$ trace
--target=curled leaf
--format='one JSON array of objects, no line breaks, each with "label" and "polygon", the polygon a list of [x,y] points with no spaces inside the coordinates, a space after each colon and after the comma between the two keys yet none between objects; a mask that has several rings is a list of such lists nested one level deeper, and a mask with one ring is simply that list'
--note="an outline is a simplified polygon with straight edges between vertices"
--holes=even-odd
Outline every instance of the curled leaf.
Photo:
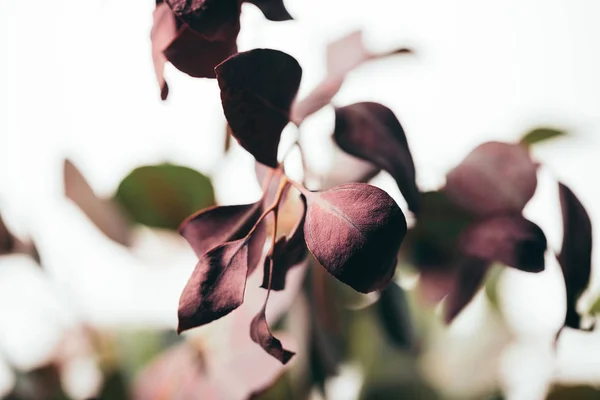
[{"label": "curled leaf", "polygon": [[268,294],[261,311],[255,316],[250,325],[250,335],[252,340],[258,344],[269,354],[278,360],[283,364],[285,364],[293,357],[295,353],[284,349],[280,341],[276,338],[275,338],[271,332],[266,319],[266,307],[268,299]]},{"label": "curled leaf", "polygon": [[200,78],[216,78],[215,67],[224,60],[237,52],[237,46],[235,38],[222,40],[210,41],[185,25],[179,29],[176,37],[164,51],[166,58],[179,70],[193,77]]},{"label": "curled leaf", "polygon": [[204,255],[199,261],[181,295],[178,314],[179,324],[177,329],[178,333],[206,324],[227,315],[243,303],[246,280],[248,273],[248,247],[246,239],[240,239],[235,241],[226,243],[215,248]]},{"label": "curled leaf", "polygon": [[185,218],[199,209],[214,205],[215,201],[213,187],[209,178],[198,172],[186,167],[166,163],[152,166],[144,166],[134,169],[120,184],[114,198],[135,222],[152,227],[176,230]]},{"label": "curled leaf", "polygon": [[224,112],[234,136],[243,148],[250,152],[259,162],[271,167],[277,167],[277,152],[282,130],[289,121],[289,110],[300,83],[302,72],[301,67],[295,59],[283,52],[267,49],[255,49],[250,51],[236,54],[217,66],[215,70],[220,89]]},{"label": "curled leaf", "polygon": [[571,190],[563,184],[559,182],[559,191],[563,222],[563,238],[562,245],[558,260],[564,275],[567,295],[567,312],[565,325],[576,329],[580,327],[580,317],[577,312],[576,305],[580,295],[588,285],[591,273],[592,233],[592,227],[590,219],[583,205]]},{"label": "curled leaf", "polygon": [[64,165],[63,174],[66,197],[75,203],[102,232],[108,237],[116,242],[129,247],[131,241],[131,236],[130,221],[118,204],[108,199],[102,199],[98,197],[81,173],[70,160],[65,160]]},{"label": "curled leaf", "polygon": [[448,174],[445,191],[450,199],[462,208],[476,215],[487,216],[498,214],[510,214],[521,213],[524,207],[534,194],[537,186],[536,166],[533,162],[527,150],[522,145],[497,142],[487,142],[477,147],[456,167]]},{"label": "curled leaf", "polygon": [[180,19],[192,29],[205,38],[211,41],[226,40],[237,37],[239,30],[239,18],[241,11],[241,1],[235,0],[166,0],[176,16]]},{"label": "curled leaf", "polygon": [[285,365],[293,357],[295,353],[288,350],[284,349],[280,341],[272,335],[267,323],[265,313],[264,307],[251,323],[250,333],[252,340],[261,346],[264,350]]},{"label": "curled leaf", "polygon": [[167,57],[163,53],[176,36],[177,30],[175,17],[169,7],[165,2],[156,6],[153,15],[153,26],[151,31],[152,55],[156,77],[160,88],[161,99],[165,101],[168,95],[169,89],[164,77],[164,66],[167,61]]},{"label": "curled leaf", "polygon": [[472,225],[462,233],[459,242],[460,251],[467,256],[489,261],[498,261],[518,269],[529,272],[540,272],[544,270],[544,255],[547,245],[544,232],[535,224],[519,215],[517,216],[503,216],[486,219]]},{"label": "curled leaf", "polygon": [[415,167],[404,131],[400,123],[392,111],[381,104],[368,102],[354,104],[336,109],[336,117],[334,135],[335,141],[342,149],[350,154],[368,161],[390,173],[395,180],[411,211],[418,213],[420,208],[419,201],[419,192],[415,178]]},{"label": "curled leaf", "polygon": [[483,284],[485,276],[490,266],[489,262],[482,259],[465,257],[459,261],[456,270],[453,284],[447,297],[444,309],[444,318],[447,324],[452,322],[457,315],[468,305]]},{"label": "curled leaf", "polygon": [[248,2],[253,4],[257,6],[268,20],[275,21],[285,21],[293,19],[285,7],[283,0],[245,0]]},{"label": "curled leaf", "polygon": [[343,185],[321,192],[305,193],[307,200],[307,211],[304,226],[305,239],[309,250],[327,271],[339,280],[360,292],[367,293],[385,287],[394,275],[398,250],[406,233],[407,227],[403,213],[391,197],[381,189],[365,184],[356,183]]}]

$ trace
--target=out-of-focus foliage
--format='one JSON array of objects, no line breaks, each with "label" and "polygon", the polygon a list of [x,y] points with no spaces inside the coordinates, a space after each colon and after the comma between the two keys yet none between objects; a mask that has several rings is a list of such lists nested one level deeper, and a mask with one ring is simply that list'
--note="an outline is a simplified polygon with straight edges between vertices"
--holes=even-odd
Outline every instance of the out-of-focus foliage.
[{"label": "out-of-focus foliage", "polygon": [[139,167],[132,171],[120,184],[114,198],[124,209],[133,221],[151,227],[176,230],[185,218],[200,208],[205,208],[215,204],[214,191],[210,179],[199,172],[186,167],[169,164],[159,164],[161,165]]},{"label": "out-of-focus foliage", "polygon": [[528,132],[521,138],[520,142],[525,145],[529,146],[555,139],[559,138],[568,134],[566,131],[548,127],[541,127],[532,130]]}]

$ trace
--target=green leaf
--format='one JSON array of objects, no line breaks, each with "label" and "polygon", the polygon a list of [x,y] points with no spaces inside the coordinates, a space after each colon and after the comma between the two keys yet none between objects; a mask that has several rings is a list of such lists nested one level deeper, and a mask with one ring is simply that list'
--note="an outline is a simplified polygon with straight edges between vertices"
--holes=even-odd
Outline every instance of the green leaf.
[{"label": "green leaf", "polygon": [[537,143],[553,139],[563,136],[567,134],[567,132],[559,129],[545,127],[541,127],[532,130],[527,133],[521,138],[520,143],[521,143],[527,146],[530,146]]},{"label": "green leaf", "polygon": [[215,204],[214,190],[210,179],[202,174],[190,168],[165,163],[160,165],[139,167],[132,171],[121,183],[114,198],[123,208],[135,222],[151,227],[176,230],[184,219],[198,210]]},{"label": "green leaf", "polygon": [[599,315],[600,313],[600,297],[596,299],[590,308],[588,312],[588,314],[593,315]]},{"label": "green leaf", "polygon": [[499,302],[498,285],[501,275],[505,268],[502,264],[495,264],[490,269],[487,274],[484,287],[486,296],[490,304],[496,311],[500,312]]}]

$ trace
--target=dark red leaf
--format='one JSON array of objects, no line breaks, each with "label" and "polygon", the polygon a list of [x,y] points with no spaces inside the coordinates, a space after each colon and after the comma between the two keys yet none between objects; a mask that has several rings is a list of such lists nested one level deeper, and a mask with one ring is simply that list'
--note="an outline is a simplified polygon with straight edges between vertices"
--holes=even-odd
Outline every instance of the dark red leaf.
[{"label": "dark red leaf", "polygon": [[231,39],[211,41],[205,38],[188,27],[184,25],[179,30],[176,37],[166,49],[164,54],[168,60],[179,70],[193,77],[200,78],[216,78],[214,68],[228,57],[237,52],[236,38]]},{"label": "dark red leaf", "polygon": [[581,294],[588,285],[591,273],[592,233],[592,227],[590,219],[583,205],[569,188],[563,184],[559,182],[559,191],[563,222],[563,238],[561,250],[558,259],[564,276],[567,295],[567,312],[565,325],[574,328],[580,328],[580,317],[576,310],[576,304]]},{"label": "dark red leaf", "polygon": [[267,19],[273,21],[285,21],[293,19],[285,7],[283,0],[246,0],[246,1],[255,5],[259,8]]},{"label": "dark red leaf", "polygon": [[[250,232],[263,212],[263,200],[257,202],[244,205],[220,206],[202,210],[186,219],[180,226],[179,232],[189,243],[198,257],[202,257],[209,251],[221,244],[243,238]],[[248,264],[250,273],[257,267],[262,257],[264,244],[266,240],[266,225],[262,221],[252,234],[248,243]]]},{"label": "dark red leaf", "polygon": [[253,319],[250,326],[250,335],[252,340],[258,344],[269,354],[278,360],[283,364],[285,364],[293,357],[295,353],[284,349],[280,341],[271,334],[266,318],[266,308],[269,296],[268,291],[264,304],[260,312]]},{"label": "dark red leaf", "polygon": [[166,0],[176,16],[179,18],[192,29],[203,36],[208,40],[212,41],[223,40],[230,40],[237,37],[240,27],[239,19],[241,11],[241,1],[237,0]]},{"label": "dark red leaf", "polygon": [[253,319],[250,329],[251,339],[261,346],[264,350],[282,363],[285,364],[293,357],[295,353],[284,349],[280,341],[272,335],[267,323],[265,313],[265,308],[263,308],[259,314]]},{"label": "dark red leaf", "polygon": [[468,305],[482,285],[486,274],[489,268],[489,262],[480,259],[467,257],[460,260],[457,266],[454,279],[454,283],[446,300],[444,311],[444,316],[446,323],[452,322],[455,317]]},{"label": "dark red leaf", "polygon": [[181,225],[179,229],[180,234],[189,242],[198,257],[201,257],[210,250],[223,243],[240,239],[246,236],[255,224],[262,213],[261,205],[263,200],[254,203],[242,205],[224,206],[218,206],[203,210],[187,218]]},{"label": "dark red leaf", "polygon": [[[291,268],[301,263],[306,258],[307,252],[303,228],[305,220],[305,214],[293,229],[289,237],[280,237],[274,245],[272,257],[273,267],[272,276],[270,282],[270,289],[277,291],[285,289],[285,285],[287,273]],[[269,289],[270,265],[270,261],[265,259],[263,281],[261,288]],[[305,202],[304,196],[302,201]]]},{"label": "dark red leaf", "polygon": [[246,280],[248,273],[248,241],[244,238],[218,246],[201,257],[190,279],[186,285],[180,298],[178,316],[179,320],[178,333],[206,324],[227,315],[243,303]]},{"label": "dark red leaf", "polygon": [[537,186],[536,166],[531,159],[527,150],[522,145],[496,142],[487,142],[477,147],[455,168],[447,175],[446,192],[451,200],[464,209],[476,215],[487,216],[498,214],[516,214],[521,213],[524,207],[534,194]]},{"label": "dark red leaf", "polygon": [[535,224],[519,215],[517,216],[503,216],[486,219],[472,225],[462,233],[459,239],[459,248],[464,255],[490,261],[498,261],[515,268],[529,272],[540,272],[544,270],[544,255],[547,245],[544,232]]},{"label": "dark red leaf", "polygon": [[169,6],[166,3],[158,4],[153,14],[153,26],[151,31],[152,51],[152,55],[155,72],[159,86],[162,100],[166,100],[169,89],[164,77],[164,66],[167,61],[166,57],[163,53],[176,36],[177,33],[176,20]]},{"label": "dark red leaf", "polygon": [[378,103],[363,102],[336,109],[336,117],[334,137],[340,148],[352,155],[369,161],[391,174],[407,202],[409,209],[415,213],[419,213],[419,192],[415,179],[415,167],[404,131],[398,120],[390,109]]},{"label": "dark red leaf", "polygon": [[391,197],[381,189],[367,184],[356,183],[339,186],[322,192],[304,193],[307,199],[307,211],[304,228],[305,239],[309,250],[331,275],[360,292],[367,293],[385,287],[394,275],[398,250],[406,233],[407,227],[403,213]]},{"label": "dark red leaf", "polygon": [[256,49],[246,52],[236,54],[217,66],[215,70],[221,91],[221,96],[224,112],[234,135],[242,147],[248,151],[260,162],[271,167],[277,167],[277,152],[282,130],[289,121],[289,110],[300,83],[302,72],[300,65],[294,58],[282,52],[268,49]]}]

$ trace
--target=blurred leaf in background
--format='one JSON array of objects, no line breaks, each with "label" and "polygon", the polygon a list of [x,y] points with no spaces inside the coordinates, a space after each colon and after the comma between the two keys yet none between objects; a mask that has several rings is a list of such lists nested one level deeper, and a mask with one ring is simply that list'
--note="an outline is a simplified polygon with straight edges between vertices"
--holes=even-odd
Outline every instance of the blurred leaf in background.
[{"label": "blurred leaf in background", "polygon": [[528,132],[520,139],[520,143],[529,146],[550,140],[559,138],[568,134],[566,131],[554,128],[548,127],[540,127],[532,130]]},{"label": "blurred leaf in background", "polygon": [[135,222],[151,227],[176,230],[184,219],[198,210],[215,204],[215,199],[213,185],[208,177],[190,168],[166,163],[157,165],[140,167],[133,170],[120,184],[114,198]]}]

